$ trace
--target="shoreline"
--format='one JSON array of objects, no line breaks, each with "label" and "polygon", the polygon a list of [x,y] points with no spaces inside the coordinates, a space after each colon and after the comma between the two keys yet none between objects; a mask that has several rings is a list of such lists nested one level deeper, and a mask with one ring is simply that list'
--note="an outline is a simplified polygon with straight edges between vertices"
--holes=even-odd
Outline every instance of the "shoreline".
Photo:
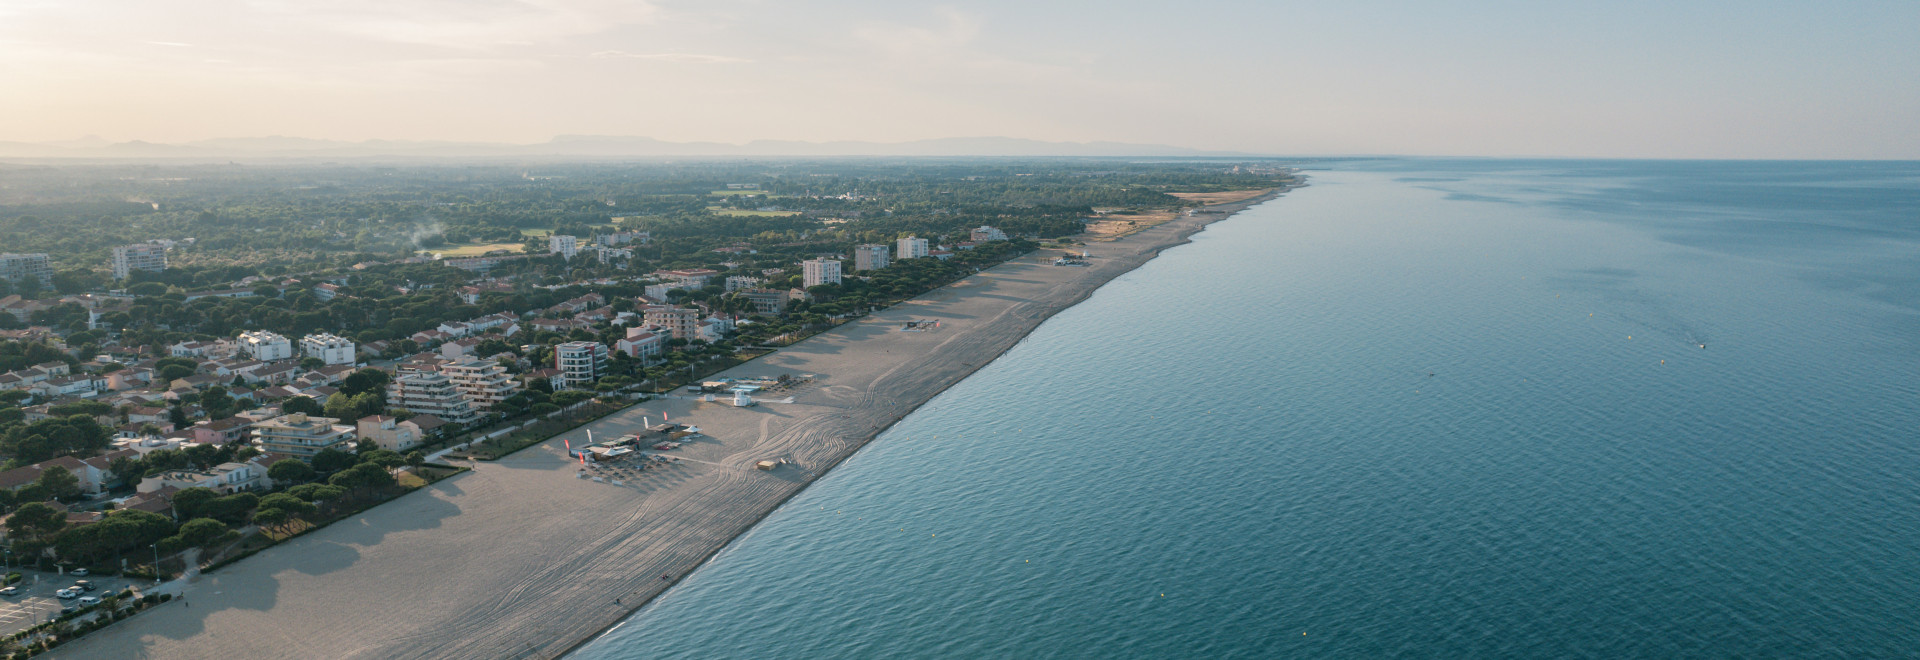
[{"label": "shoreline", "polygon": [[[1244,210],[1277,198],[1306,184],[1277,188],[1247,199],[1202,208],[1232,207],[1218,215],[1192,225],[1190,230],[1175,232],[1175,239],[1145,252],[1124,270],[1084,288],[1068,302],[1050,308],[1038,317],[1036,322],[1021,333],[1016,345],[1054,315],[1083,302],[1114,279],[1138,268],[1168,249],[1191,243],[1192,236],[1198,234],[1212,224],[1230,218]],[[851,449],[817,471],[813,478],[759,515],[747,527],[723,544],[715,547],[702,558],[695,570],[709,561],[804,491],[815,481],[823,478],[881,435],[950,388],[969,378],[977,371],[1002,358],[1012,349],[1010,345],[990,359],[970,367],[937,392],[909,406],[906,411],[857,442]],[[666,585],[633,604],[625,613],[592,634],[576,641],[551,658],[563,658],[605,635],[608,631],[626,621],[688,576],[692,571],[673,577]],[[1108,241],[1122,241],[1149,230],[1173,224],[1187,218],[1177,219]]]},{"label": "shoreline", "polygon": [[[1089,268],[1039,265],[1033,252],[723,372],[727,377],[818,374],[787,401],[766,399],[751,409],[676,397],[640,404],[386,504],[197,580],[187,588],[201,608],[164,607],[62,646],[55,654],[66,657],[484,657],[551,658],[567,655],[627,619],[900,420],[1001,356],[1048,319],[1212,224],[1306,184],[1302,183],[1180,217],[1121,238],[1085,246],[1096,253]],[[675,452],[684,462],[645,473],[620,486],[575,478],[576,465],[562,453],[562,440],[584,440],[584,431],[620,434],[663,414],[702,427],[708,433]],[[944,329],[923,333],[900,332],[899,322],[913,318],[942,318]],[[753,462],[779,459],[793,462],[770,472],[753,470]]]}]

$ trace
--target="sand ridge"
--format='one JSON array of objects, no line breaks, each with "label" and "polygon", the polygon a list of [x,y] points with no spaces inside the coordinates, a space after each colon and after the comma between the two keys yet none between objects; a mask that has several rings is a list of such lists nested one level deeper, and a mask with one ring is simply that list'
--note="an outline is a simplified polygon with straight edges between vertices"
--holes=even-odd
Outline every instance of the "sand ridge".
[{"label": "sand ridge", "polygon": [[[1016,344],[1043,320],[1227,214],[1185,216],[1109,243],[1100,243],[1090,267],[1052,266],[1044,252],[1021,258],[729,370],[727,376],[815,375],[784,404],[779,394],[745,410],[684,397],[647,402],[383,505],[204,576],[188,587],[186,597],[55,650],[56,656],[76,658],[545,658],[559,656],[626,617],[893,423]],[[577,464],[564,455],[562,437],[577,443],[637,431],[646,417],[657,423],[664,414],[707,431],[672,453],[689,459],[618,486],[576,478]],[[938,330],[901,332],[907,319],[941,319]],[[1271,198],[1276,192],[1216,208],[1230,213]],[[755,461],[784,459],[793,463],[769,472],[752,469]]]}]

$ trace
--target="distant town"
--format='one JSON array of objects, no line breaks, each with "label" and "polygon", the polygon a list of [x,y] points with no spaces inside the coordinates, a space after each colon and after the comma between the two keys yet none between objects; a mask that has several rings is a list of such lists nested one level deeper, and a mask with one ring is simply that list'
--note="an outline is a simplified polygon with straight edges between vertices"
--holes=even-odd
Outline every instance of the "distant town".
[{"label": "distant town", "polygon": [[[845,321],[1045,247],[1060,249],[1055,265],[1077,264],[1087,238],[1152,225],[1205,202],[1206,191],[1268,188],[1290,180],[1287,167],[1242,164],[980,163],[874,169],[714,166],[708,171],[576,165],[553,173],[495,171],[491,182],[450,184],[447,170],[317,168],[293,172],[335,187],[317,203],[310,187],[276,196],[279,185],[183,165],[190,190],[149,170],[137,205],[97,198],[14,200],[0,210],[0,244],[44,246],[48,251],[0,253],[0,502],[8,565],[55,574],[75,569],[159,578],[216,566],[460,470],[434,461],[436,449],[586,404],[623,405],[755,358]],[[79,171],[127,186],[114,167]],[[24,641],[57,622],[51,615],[31,630],[17,625]],[[89,620],[78,610],[61,615],[67,627]],[[253,239],[291,230],[305,237]]]}]

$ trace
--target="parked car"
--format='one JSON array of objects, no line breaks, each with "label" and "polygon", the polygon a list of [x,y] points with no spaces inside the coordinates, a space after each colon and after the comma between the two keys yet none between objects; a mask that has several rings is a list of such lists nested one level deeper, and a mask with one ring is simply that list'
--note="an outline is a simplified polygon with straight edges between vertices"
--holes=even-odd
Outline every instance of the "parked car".
[{"label": "parked car", "polygon": [[89,575],[88,569],[84,568],[77,568],[70,572],[71,575],[78,577],[84,577]]},{"label": "parked car", "polygon": [[77,580],[72,588],[84,591],[91,591],[95,589],[95,585],[88,580]]},{"label": "parked car", "polygon": [[9,597],[18,595],[20,593],[17,587],[9,586],[4,588],[0,588],[0,596],[4,596]]},{"label": "parked car", "polygon": [[92,596],[84,596],[77,601],[80,606],[90,606],[99,604],[102,599]]},{"label": "parked car", "polygon": [[74,606],[70,605],[64,605],[61,609],[61,614],[65,615],[69,614],[73,614],[78,612],[78,608]]},{"label": "parked car", "polygon": [[71,599],[79,597],[79,591],[72,588],[65,588],[57,591],[56,596],[61,599]]}]

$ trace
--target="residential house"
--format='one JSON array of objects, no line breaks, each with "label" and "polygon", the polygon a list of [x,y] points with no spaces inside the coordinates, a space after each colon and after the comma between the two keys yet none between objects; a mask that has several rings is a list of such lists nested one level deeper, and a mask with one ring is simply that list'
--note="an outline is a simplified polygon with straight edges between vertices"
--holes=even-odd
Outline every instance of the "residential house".
[{"label": "residential house", "polygon": [[201,444],[223,445],[247,440],[253,424],[252,420],[236,417],[226,419],[198,422],[191,429],[194,435],[194,441]]},{"label": "residential house", "polygon": [[360,438],[374,440],[381,448],[399,452],[403,452],[422,443],[425,437],[419,426],[409,421],[403,421],[387,415],[375,415],[362,418],[357,421],[357,431]]}]

